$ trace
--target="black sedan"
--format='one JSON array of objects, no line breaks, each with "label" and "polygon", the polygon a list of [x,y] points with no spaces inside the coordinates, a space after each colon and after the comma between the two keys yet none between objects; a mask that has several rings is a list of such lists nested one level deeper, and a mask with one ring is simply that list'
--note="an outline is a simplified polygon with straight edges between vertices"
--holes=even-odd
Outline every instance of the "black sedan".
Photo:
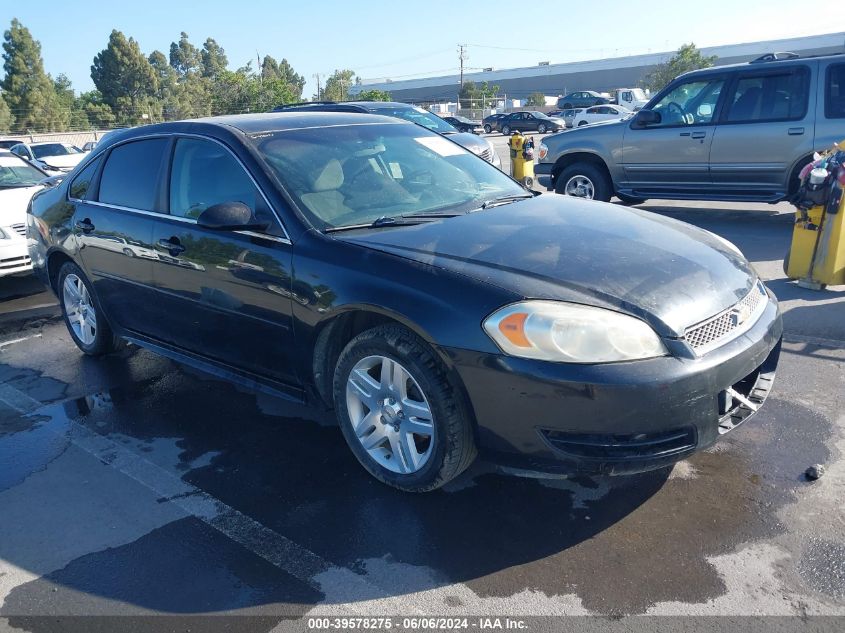
[{"label": "black sedan", "polygon": [[502,118],[498,123],[499,130],[506,136],[515,131],[523,132],[530,131],[535,131],[541,134],[548,132],[554,132],[566,129],[566,125],[563,119],[549,117],[543,113],[538,111],[513,112]]},{"label": "black sedan", "polygon": [[484,129],[481,122],[472,120],[462,116],[444,116],[443,119],[461,132],[468,133],[480,134]]},{"label": "black sedan", "polygon": [[[58,296],[71,337],[84,353],[99,357],[128,341],[248,387],[333,408],[350,451],[373,476],[404,491],[425,491],[440,487],[469,466],[478,452],[497,463],[535,471],[624,473],[662,467],[708,445],[756,412],[771,389],[783,331],[777,302],[736,247],[715,235],[665,217],[611,205],[558,196],[534,196],[493,166],[438,134],[395,118],[361,114],[297,113],[233,116],[146,126],[124,132],[99,144],[69,178],[33,198],[27,226],[34,269]],[[234,434],[248,421],[232,421]]]},{"label": "black sedan", "polygon": [[484,132],[489,134],[493,131],[499,131],[498,125],[501,120],[508,115],[505,113],[498,113],[496,114],[489,115],[482,120],[482,124]]}]

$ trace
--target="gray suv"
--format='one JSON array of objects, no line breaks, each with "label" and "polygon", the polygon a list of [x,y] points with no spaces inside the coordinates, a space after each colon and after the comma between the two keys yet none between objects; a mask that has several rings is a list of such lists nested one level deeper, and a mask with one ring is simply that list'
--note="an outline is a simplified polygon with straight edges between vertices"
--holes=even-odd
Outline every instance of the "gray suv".
[{"label": "gray suv", "polygon": [[551,188],[559,193],[606,201],[615,195],[627,204],[638,204],[649,198],[776,202],[786,199],[796,190],[799,170],[810,161],[815,149],[825,149],[845,137],[845,54],[798,58],[797,54],[769,54],[749,63],[693,71],[679,76],[632,118],[578,128],[547,137],[539,147],[535,174],[551,176]]}]

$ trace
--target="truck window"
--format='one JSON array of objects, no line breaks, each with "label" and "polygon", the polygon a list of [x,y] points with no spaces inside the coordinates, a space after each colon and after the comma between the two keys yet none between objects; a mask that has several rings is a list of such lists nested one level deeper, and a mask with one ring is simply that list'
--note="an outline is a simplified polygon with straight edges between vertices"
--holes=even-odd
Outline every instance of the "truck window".
[{"label": "truck window", "polygon": [[826,75],[825,100],[825,118],[845,118],[845,63],[842,64],[833,64],[828,67]]},{"label": "truck window", "polygon": [[784,121],[803,119],[806,114],[809,90],[809,73],[805,67],[786,69],[781,73],[740,74],[733,93],[730,97],[726,121],[731,122]]}]

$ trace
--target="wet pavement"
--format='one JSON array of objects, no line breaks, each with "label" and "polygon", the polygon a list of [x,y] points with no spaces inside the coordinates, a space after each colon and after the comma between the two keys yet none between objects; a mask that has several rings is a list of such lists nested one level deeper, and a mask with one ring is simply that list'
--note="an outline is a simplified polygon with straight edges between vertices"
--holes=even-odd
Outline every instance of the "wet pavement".
[{"label": "wet pavement", "polygon": [[[784,301],[787,337],[774,390],[762,412],[710,449],[666,470],[621,478],[530,479],[506,475],[481,462],[440,492],[418,496],[402,494],[377,483],[359,467],[327,413],[248,392],[133,347],[102,361],[77,353],[61,322],[49,319],[0,337],[0,630],[92,630],[67,616],[157,614],[244,615],[231,630],[268,631],[301,614],[413,615],[430,614],[772,615],[845,615],[845,292],[810,293],[785,282],[776,267],[790,228],[777,207],[706,213],[696,206],[660,205],[647,208],[695,222],[738,243]],[[807,482],[803,470],[815,463],[827,465],[824,478]],[[215,630],[218,620],[194,630]]]}]

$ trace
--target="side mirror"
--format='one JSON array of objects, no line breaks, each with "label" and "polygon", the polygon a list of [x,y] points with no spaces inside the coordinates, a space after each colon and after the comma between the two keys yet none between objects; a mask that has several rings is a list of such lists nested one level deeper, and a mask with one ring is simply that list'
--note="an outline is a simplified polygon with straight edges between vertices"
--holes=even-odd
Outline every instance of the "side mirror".
[{"label": "side mirror", "polygon": [[265,222],[260,222],[254,217],[251,209],[245,203],[232,201],[215,204],[204,210],[197,219],[197,225],[208,229],[224,231],[247,230],[264,230],[269,225]]},{"label": "side mirror", "polygon": [[634,121],[634,125],[638,128],[644,128],[653,125],[661,124],[662,119],[661,114],[652,110],[641,110],[637,112]]}]

